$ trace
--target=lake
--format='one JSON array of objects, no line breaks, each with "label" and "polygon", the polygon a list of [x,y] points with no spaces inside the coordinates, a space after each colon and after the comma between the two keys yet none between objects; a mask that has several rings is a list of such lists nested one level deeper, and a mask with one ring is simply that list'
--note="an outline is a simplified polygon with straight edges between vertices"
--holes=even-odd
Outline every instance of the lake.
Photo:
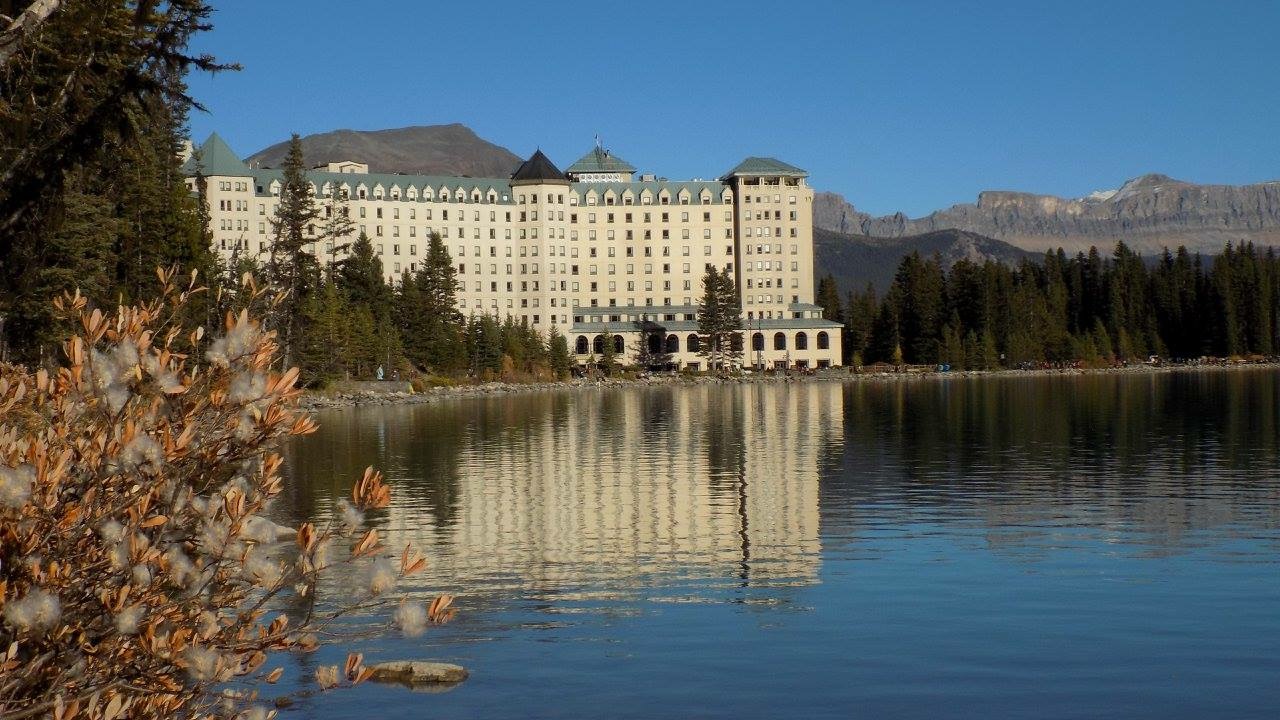
[{"label": "lake", "polygon": [[[399,591],[417,597],[456,593],[459,617],[413,640],[388,634],[292,661],[291,679],[360,649],[369,661],[426,657],[465,665],[473,676],[447,693],[416,693],[400,687],[369,685],[303,699],[287,717],[680,718],[1275,718],[1280,711],[1280,377],[1275,369],[1137,374],[612,388],[445,400],[431,405],[366,407],[320,413],[321,430],[286,447],[290,485],[277,509],[280,520],[326,519],[367,464],[383,469],[394,492],[392,507],[369,515],[392,549],[411,541],[429,556],[429,567]],[[359,595],[355,575],[331,579],[320,592],[326,602]],[[354,619],[353,625],[387,621],[385,614]]]}]

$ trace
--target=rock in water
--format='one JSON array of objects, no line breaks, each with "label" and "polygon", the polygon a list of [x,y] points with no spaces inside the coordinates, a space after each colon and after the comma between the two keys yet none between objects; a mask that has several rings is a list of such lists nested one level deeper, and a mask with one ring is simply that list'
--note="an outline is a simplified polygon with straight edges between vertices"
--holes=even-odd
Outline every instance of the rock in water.
[{"label": "rock in water", "polygon": [[446,663],[427,661],[411,661],[395,661],[379,663],[369,666],[373,672],[369,679],[379,682],[389,682],[405,684],[410,686],[461,682],[467,679],[469,672],[462,666]]}]

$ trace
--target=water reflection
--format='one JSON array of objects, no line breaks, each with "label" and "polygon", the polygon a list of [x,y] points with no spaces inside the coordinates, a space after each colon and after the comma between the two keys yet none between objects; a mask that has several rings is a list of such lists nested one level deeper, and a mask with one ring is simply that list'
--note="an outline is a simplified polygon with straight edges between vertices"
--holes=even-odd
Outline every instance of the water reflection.
[{"label": "water reflection", "polygon": [[409,541],[432,554],[430,583],[488,595],[513,590],[566,597],[605,596],[682,577],[731,578],[743,584],[814,582],[820,565],[819,456],[837,444],[843,431],[840,384],[806,383],[780,389],[755,386],[674,388],[511,396],[431,405],[350,410],[322,415],[320,432],[290,447],[287,459],[299,497],[293,507],[297,517],[324,516],[366,463],[382,467],[395,491],[392,507],[375,519],[393,548]]},{"label": "water reflection", "polygon": [[848,385],[844,394],[845,435],[843,468],[824,479],[824,521],[837,523],[864,516],[869,503],[900,503],[901,512],[872,511],[876,522],[901,522],[907,517],[945,522],[967,519],[985,526],[992,551],[1036,553],[1081,538],[1140,545],[1149,553],[1171,552],[1196,545],[1195,532],[1236,524],[1267,528],[1280,526],[1277,450],[1280,445],[1280,372],[1261,370],[1228,372],[1212,371],[1124,376],[972,378],[942,381]]},{"label": "water reflection", "polygon": [[[432,559],[409,593],[457,592],[463,612],[458,621],[414,640],[386,634],[358,648],[374,658],[427,656],[460,662],[476,671],[461,689],[429,699],[367,686],[301,708],[306,717],[358,717],[374,702],[397,713],[473,717],[630,717],[1160,717],[1271,717],[1280,701],[1280,572],[1280,373],[1266,370],[1052,378],[949,378],[923,381],[641,388],[541,394],[323,413],[320,432],[286,447],[291,493],[279,510],[291,520],[325,518],[367,464],[384,468],[394,487],[393,506],[370,517],[393,547],[412,541]],[[359,597],[357,574],[332,578],[321,599]],[[313,662],[342,662],[338,653],[303,659],[296,675],[306,677]]]}]

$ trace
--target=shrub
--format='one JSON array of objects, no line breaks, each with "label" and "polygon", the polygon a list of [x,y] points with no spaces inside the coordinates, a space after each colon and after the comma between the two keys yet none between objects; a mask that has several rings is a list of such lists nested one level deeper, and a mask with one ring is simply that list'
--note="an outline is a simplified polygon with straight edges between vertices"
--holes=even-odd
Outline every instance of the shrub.
[{"label": "shrub", "polygon": [[[228,317],[218,338],[179,326],[180,312],[199,287],[178,288],[171,271],[161,273],[162,299],[106,314],[88,308],[78,293],[56,301],[57,310],[79,321],[79,332],[65,343],[65,365],[33,372],[12,366],[0,369],[0,690],[0,716],[74,718],[213,716],[267,717],[271,713],[256,704],[259,688],[282,674],[266,665],[270,652],[311,650],[343,612],[383,605],[382,594],[400,577],[422,568],[423,558],[406,546],[397,563],[386,559],[376,531],[362,529],[364,511],[388,505],[390,493],[377,471],[365,470],[336,521],[321,528],[308,522],[287,533],[294,548],[286,553],[276,543],[280,530],[263,515],[282,488],[281,457],[271,450],[281,439],[314,431],[312,420],[295,411],[297,369],[273,372],[277,341],[254,320],[249,310],[272,301],[246,277],[246,309]],[[340,609],[295,617],[269,611],[280,593],[312,597],[320,572],[358,560],[372,565],[369,594]],[[443,595],[428,607],[402,603],[393,616],[406,634],[451,617],[450,598]],[[353,653],[343,668],[323,667],[316,674],[322,688],[362,682],[370,673]],[[351,537],[349,552],[336,549]]]}]

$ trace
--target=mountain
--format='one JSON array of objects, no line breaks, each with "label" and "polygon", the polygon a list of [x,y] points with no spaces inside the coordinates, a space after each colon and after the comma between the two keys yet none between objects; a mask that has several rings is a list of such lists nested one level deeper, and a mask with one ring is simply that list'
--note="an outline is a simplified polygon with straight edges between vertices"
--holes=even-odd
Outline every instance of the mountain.
[{"label": "mountain", "polygon": [[1072,252],[1094,245],[1106,250],[1121,240],[1139,252],[1149,254],[1182,244],[1194,251],[1218,252],[1226,242],[1249,241],[1262,245],[1280,245],[1280,181],[1239,186],[1195,184],[1152,173],[1130,180],[1117,190],[1097,192],[1083,198],[1072,199],[1013,191],[983,191],[975,204],[959,204],[913,220],[901,213],[877,217],[858,211],[839,194],[824,192],[814,196],[814,226],[842,232],[885,238],[912,236],[944,229],[960,229],[1004,241],[1027,250],[1040,251],[1062,247]]},{"label": "mountain", "polygon": [[969,232],[951,229],[936,231],[920,235],[896,238],[876,238],[838,232],[814,227],[815,268],[819,277],[829,273],[835,277],[842,294],[852,289],[862,290],[869,282],[882,294],[889,287],[902,257],[916,250],[926,257],[938,253],[947,268],[963,258],[981,263],[989,259],[1009,263],[1016,262],[1034,254],[1004,242]]},{"label": "mountain", "polygon": [[[445,125],[419,126],[374,131],[341,130],[305,136],[301,139],[306,162],[312,166],[336,161],[351,160],[368,164],[371,172],[506,178],[517,168],[523,159],[506,149],[482,139],[464,125],[456,123]],[[283,161],[289,145],[287,141],[262,149],[245,160],[251,167],[278,167]]]}]

